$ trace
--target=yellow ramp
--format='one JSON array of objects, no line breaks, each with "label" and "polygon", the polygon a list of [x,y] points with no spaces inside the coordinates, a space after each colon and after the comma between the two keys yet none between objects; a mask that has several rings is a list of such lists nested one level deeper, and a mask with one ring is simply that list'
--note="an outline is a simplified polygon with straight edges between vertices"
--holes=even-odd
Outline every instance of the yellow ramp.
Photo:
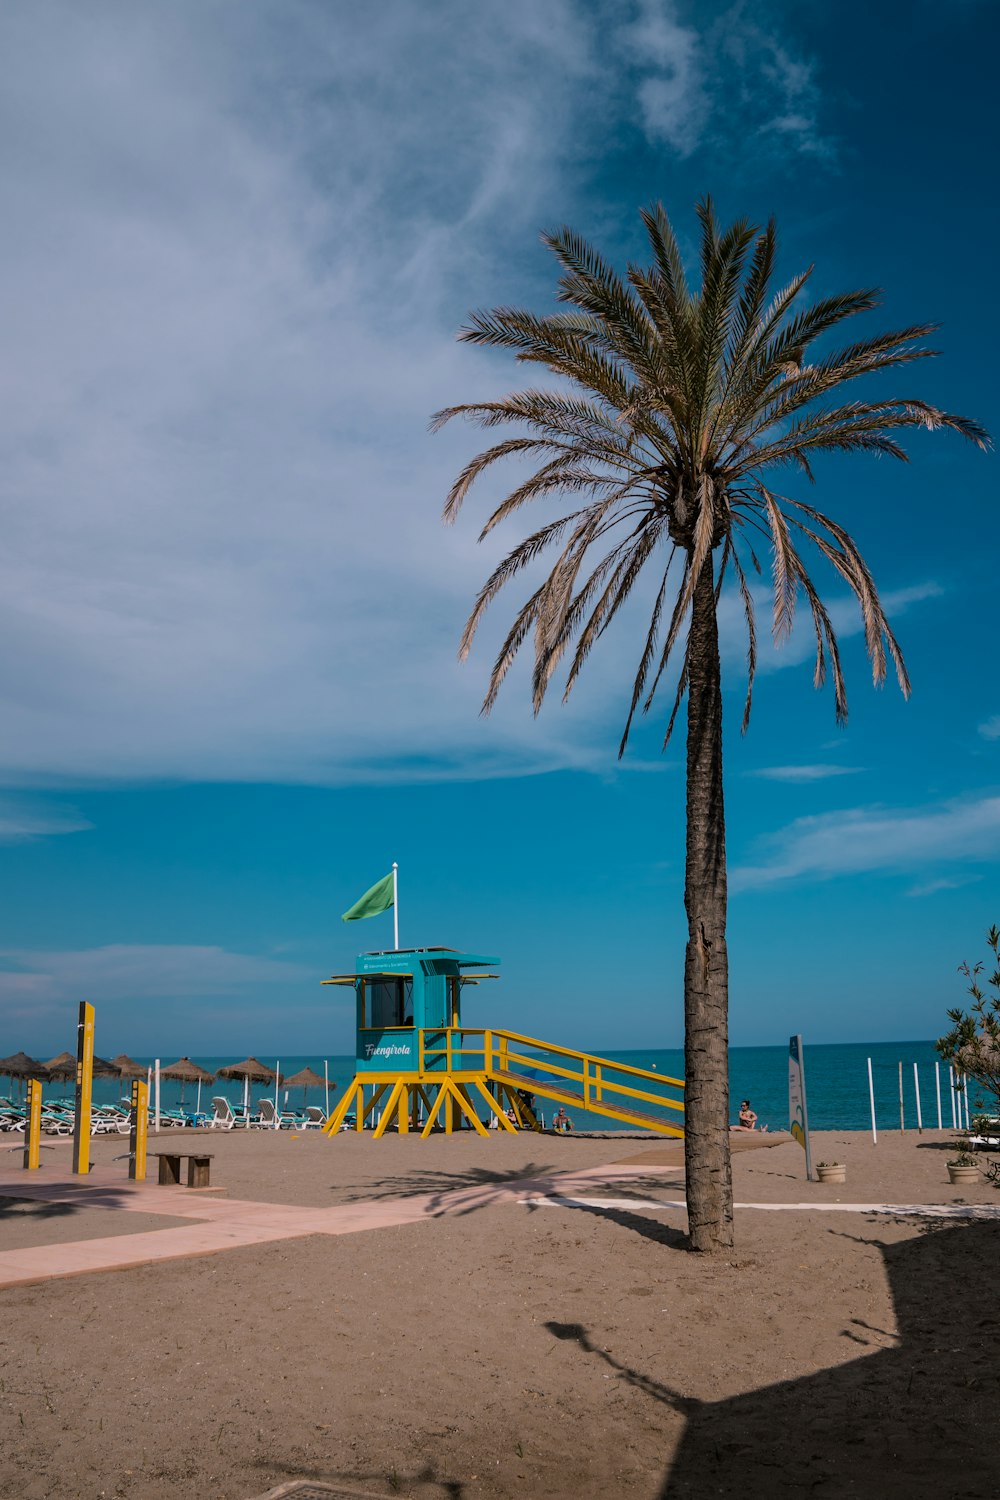
[{"label": "yellow ramp", "polygon": [[445,1031],[421,1033],[421,1076],[433,1080],[436,1069],[467,1075],[483,1074],[488,1082],[512,1091],[523,1090],[569,1108],[581,1109],[614,1122],[674,1137],[683,1137],[683,1080],[508,1031],[450,1028]]}]

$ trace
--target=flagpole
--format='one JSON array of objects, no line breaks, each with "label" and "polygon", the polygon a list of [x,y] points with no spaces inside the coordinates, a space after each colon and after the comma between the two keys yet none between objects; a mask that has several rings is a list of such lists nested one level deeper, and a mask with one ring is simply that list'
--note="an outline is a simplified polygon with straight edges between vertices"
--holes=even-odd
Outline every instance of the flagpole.
[{"label": "flagpole", "polygon": [[394,921],[394,947],[397,952],[399,948],[398,905],[398,864],[393,862],[392,870],[393,880],[393,899]]}]

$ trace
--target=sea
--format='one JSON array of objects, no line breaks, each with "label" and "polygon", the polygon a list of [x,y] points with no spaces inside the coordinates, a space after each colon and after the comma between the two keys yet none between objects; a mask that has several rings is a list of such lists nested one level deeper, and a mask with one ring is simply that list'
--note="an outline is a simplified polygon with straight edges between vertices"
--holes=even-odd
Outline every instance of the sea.
[{"label": "sea", "polygon": [[[871,1059],[877,1126],[883,1129],[900,1129],[900,1063],[902,1067],[903,1122],[906,1128],[918,1127],[918,1098],[924,1128],[938,1127],[938,1083],[942,1122],[949,1128],[952,1120],[947,1066],[938,1059],[932,1040],[874,1043],[809,1044],[806,1039],[804,1053],[809,1123],[813,1130],[863,1130],[872,1126],[867,1063]],[[733,1124],[742,1099],[749,1099],[760,1124],[773,1129],[788,1129],[788,1046],[733,1047],[730,1052],[730,1089]],[[355,1074],[352,1056],[298,1056],[260,1059],[289,1077],[308,1065],[322,1078],[326,1064],[331,1082],[331,1108]],[[607,1060],[653,1070],[666,1077],[682,1077],[683,1057],[681,1050],[636,1049],[601,1053]],[[161,1080],[161,1107],[194,1106],[197,1087]],[[220,1080],[201,1089],[201,1109],[210,1111],[212,1095],[224,1095],[234,1102],[242,1101],[244,1083]],[[279,1104],[299,1109],[304,1102],[325,1105],[324,1089],[280,1088]],[[576,1130],[615,1131],[615,1121],[576,1108],[570,1111]],[[117,1080],[99,1079],[94,1084],[95,1103],[111,1103],[129,1092]],[[199,1056],[194,1060],[211,1072],[235,1060],[232,1056]],[[45,1097],[71,1096],[73,1085],[47,1087]],[[251,1100],[274,1093],[263,1085],[251,1085]],[[539,1097],[542,1113],[557,1107]],[[135,1060],[152,1067],[155,1059],[140,1057]],[[163,1066],[175,1059],[163,1056]]]}]

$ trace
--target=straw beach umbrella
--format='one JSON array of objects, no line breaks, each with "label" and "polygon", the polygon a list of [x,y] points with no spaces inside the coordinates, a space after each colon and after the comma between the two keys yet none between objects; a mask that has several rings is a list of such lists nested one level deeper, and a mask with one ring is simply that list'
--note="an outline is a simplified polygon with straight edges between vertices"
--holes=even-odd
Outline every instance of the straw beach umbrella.
[{"label": "straw beach umbrella", "polygon": [[147,1077],[147,1068],[139,1064],[126,1054],[119,1054],[112,1061],[122,1079],[141,1079]]},{"label": "straw beach umbrella", "polygon": [[196,1064],[189,1058],[185,1056],[169,1066],[161,1069],[161,1077],[181,1081],[181,1107],[184,1102],[184,1091],[186,1083],[195,1082],[198,1086],[198,1094],[196,1110],[200,1110],[200,1095],[202,1083],[214,1083],[215,1075]]},{"label": "straw beach umbrella", "polygon": [[54,1081],[67,1081],[71,1078],[75,1078],[77,1067],[77,1058],[71,1053],[64,1051],[44,1064],[46,1074]]},{"label": "straw beach umbrella", "polygon": [[284,1083],[287,1088],[303,1086],[303,1103],[305,1106],[307,1093],[310,1087],[323,1087],[327,1081],[318,1075],[314,1070],[307,1066],[292,1076],[285,1078]]},{"label": "straw beach umbrella", "polygon": [[45,1079],[47,1072],[45,1065],[22,1051],[0,1060],[0,1076],[4,1076],[14,1079],[25,1079],[30,1078]]},{"label": "straw beach umbrella", "polygon": [[249,1108],[249,1087],[251,1082],[271,1083],[279,1080],[274,1070],[268,1067],[255,1058],[249,1057],[243,1061],[222,1067],[218,1072],[218,1077],[237,1080],[242,1079],[244,1083],[244,1108]]},{"label": "straw beach umbrella", "polygon": [[22,1052],[0,1059],[0,1077],[6,1076],[12,1080],[17,1079],[21,1082],[23,1091],[23,1081],[29,1078],[44,1080],[48,1077],[44,1064]]}]

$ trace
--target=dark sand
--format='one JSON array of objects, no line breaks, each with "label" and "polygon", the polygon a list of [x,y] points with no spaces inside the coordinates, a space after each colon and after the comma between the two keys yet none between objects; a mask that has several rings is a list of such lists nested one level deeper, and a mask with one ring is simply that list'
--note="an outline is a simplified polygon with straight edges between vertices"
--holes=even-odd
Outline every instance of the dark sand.
[{"label": "dark sand", "polygon": [[[256,1134],[215,1136],[213,1178],[235,1198],[314,1205],[480,1184],[482,1206],[466,1214],[336,1238],[319,1235],[201,1258],[12,1288],[0,1294],[0,1495],[28,1499],[243,1500],[295,1476],[346,1482],[380,1494],[428,1497],[746,1497],[990,1497],[1000,1492],[995,1420],[1000,1409],[1000,1222],[933,1223],[844,1212],[739,1212],[736,1254],[714,1262],[683,1250],[681,1210],[537,1208],[491,1201],[494,1181],[639,1156],[652,1165],[672,1147],[549,1137],[322,1138]],[[1000,1202],[996,1188],[956,1192],[943,1166],[955,1145],[933,1133],[871,1139],[840,1133],[817,1139],[816,1157],[848,1161],[846,1189],[805,1183],[802,1153],[793,1143],[735,1155],[736,1196],[747,1202]],[[124,1212],[75,1207],[67,1215],[17,1214],[16,1232],[107,1234]],[[603,1190],[605,1196],[681,1196],[681,1172]],[[0,1217],[0,1245],[7,1246],[11,1216]]]}]

